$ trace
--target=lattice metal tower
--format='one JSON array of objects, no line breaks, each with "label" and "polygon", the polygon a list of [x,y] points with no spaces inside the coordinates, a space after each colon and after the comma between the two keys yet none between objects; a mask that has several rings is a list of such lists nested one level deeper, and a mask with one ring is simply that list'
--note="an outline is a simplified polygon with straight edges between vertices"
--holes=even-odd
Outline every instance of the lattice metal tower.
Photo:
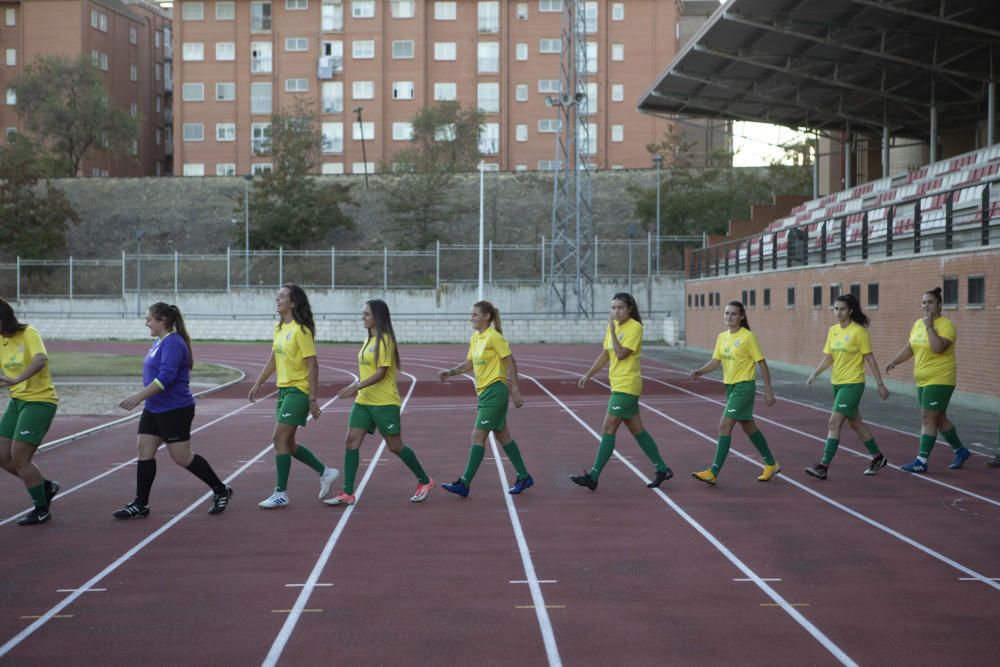
[{"label": "lattice metal tower", "polygon": [[559,95],[546,97],[546,104],[558,110],[560,123],[556,140],[548,301],[549,310],[580,317],[591,317],[594,313],[593,279],[592,264],[594,256],[590,172],[590,137],[587,104],[587,55],[585,2],[576,0],[563,0]]}]

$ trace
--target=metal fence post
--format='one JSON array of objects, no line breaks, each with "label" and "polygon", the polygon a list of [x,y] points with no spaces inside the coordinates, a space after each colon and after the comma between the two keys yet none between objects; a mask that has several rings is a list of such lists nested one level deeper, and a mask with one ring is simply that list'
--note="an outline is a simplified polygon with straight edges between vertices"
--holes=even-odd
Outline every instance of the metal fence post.
[{"label": "metal fence post", "polygon": [[174,256],[174,297],[175,303],[178,299],[179,287],[179,264],[178,253],[175,249]]},{"label": "metal fence post", "polygon": [[384,246],[383,251],[383,292],[387,291],[388,287],[388,251],[386,246]]},{"label": "metal fence post", "polygon": [[596,234],[594,237],[594,270],[593,281],[597,282],[598,276],[598,268],[599,242],[598,237]]},{"label": "metal fence post", "polygon": [[491,239],[488,243],[488,292],[492,297],[493,277],[493,242]]},{"label": "metal fence post", "polygon": [[440,289],[440,240],[436,240],[435,255],[435,289],[439,291]]},{"label": "metal fence post", "polygon": [[20,258],[19,254],[16,258],[16,302],[20,305],[21,297],[21,281]]},{"label": "metal fence post", "polygon": [[335,274],[336,269],[335,258],[335,246],[331,246],[331,290],[335,289],[336,281]]},{"label": "metal fence post", "polygon": [[652,317],[652,268],[653,264],[652,241],[652,233],[648,231],[647,236],[647,283],[646,287],[647,291],[647,312],[650,313],[650,317]]},{"label": "metal fence post", "polygon": [[278,278],[278,284],[279,286],[284,284],[283,273],[283,247],[279,246],[279,255]]},{"label": "metal fence post", "polygon": [[226,293],[229,294],[231,293],[231,248],[227,245],[226,258]]},{"label": "metal fence post", "polygon": [[73,257],[71,254],[69,257],[69,299],[72,300],[74,292],[74,274]]},{"label": "metal fence post", "polygon": [[541,237],[540,252],[541,250],[541,283],[544,284],[545,282],[545,237],[543,234]]},{"label": "metal fence post", "polygon": [[121,292],[123,303],[123,310],[126,297],[126,291],[125,260],[125,252],[124,249],[121,253]]}]

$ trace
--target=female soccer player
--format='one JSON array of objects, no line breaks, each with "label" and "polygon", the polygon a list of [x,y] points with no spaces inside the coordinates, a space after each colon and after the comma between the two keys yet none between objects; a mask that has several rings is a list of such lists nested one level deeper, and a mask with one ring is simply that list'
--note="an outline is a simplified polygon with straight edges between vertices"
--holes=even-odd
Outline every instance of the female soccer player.
[{"label": "female soccer player", "polygon": [[60,487],[57,482],[46,480],[32,459],[49,428],[55,415],[58,401],[48,365],[47,352],[40,334],[35,328],[19,322],[12,307],[0,297],[0,362],[3,372],[0,376],[0,386],[9,388],[10,400],[0,420],[0,467],[22,480],[33,502],[33,509],[16,523],[22,526],[44,523],[51,519],[50,504]]},{"label": "female soccer player", "polygon": [[358,394],[349,417],[346,442],[343,491],[335,497],[324,501],[328,505],[351,505],[355,503],[354,488],[356,475],[359,465],[359,450],[367,433],[374,433],[376,427],[385,439],[390,451],[399,457],[415,475],[418,483],[410,502],[423,502],[435,483],[427,476],[413,451],[403,444],[401,433],[401,401],[396,382],[397,371],[400,367],[400,359],[388,306],[383,300],[375,299],[366,302],[362,311],[362,323],[368,335],[358,355],[360,379],[339,391],[338,398],[345,399]]},{"label": "female soccer player", "polygon": [[759,366],[765,387],[765,404],[771,407],[775,402],[768,366],[755,336],[750,330],[744,306],[740,301],[731,301],[724,310],[724,322],[727,329],[718,335],[712,359],[702,367],[691,371],[690,376],[695,379],[722,366],[727,400],[720,424],[715,459],[710,469],[692,473],[695,478],[710,485],[715,485],[730,448],[732,430],[737,422],[765,461],[762,474],[756,478],[760,481],[768,481],[781,470],[770,451],[764,436],[757,428],[753,418],[753,407],[756,389],[756,372],[755,365]]},{"label": "female soccer player", "polygon": [[923,317],[915,322],[911,329],[908,342],[886,367],[886,373],[890,372],[901,363],[914,357],[914,375],[921,412],[921,434],[917,459],[900,467],[904,471],[914,473],[925,473],[928,469],[928,460],[939,432],[953,449],[954,457],[948,468],[960,469],[971,454],[963,445],[954,426],[947,418],[946,411],[956,384],[955,342],[958,334],[954,323],[942,316],[942,292],[940,288],[935,288],[922,295]]},{"label": "female soccer player", "polygon": [[533,479],[527,470],[518,447],[508,431],[506,420],[509,399],[518,408],[524,404],[519,391],[517,365],[507,342],[503,336],[499,310],[487,301],[479,301],[473,305],[470,319],[474,332],[471,337],[467,359],[456,367],[439,371],[439,379],[444,382],[450,377],[474,370],[478,400],[478,409],[472,436],[472,444],[465,472],[455,482],[442,484],[442,488],[463,497],[468,497],[472,481],[484,456],[486,439],[490,432],[494,433],[517,472],[516,482],[507,492],[511,494],[519,494],[534,484]]},{"label": "female soccer player", "polygon": [[276,371],[279,391],[273,440],[276,469],[276,487],[272,495],[258,504],[261,509],[281,508],[288,505],[287,487],[292,457],[309,466],[320,476],[320,500],[326,497],[339,474],[338,470],[326,467],[310,450],[295,441],[297,427],[304,427],[310,414],[315,421],[321,417],[317,396],[319,370],[314,340],[315,326],[309,301],[303,289],[296,284],[288,283],[279,288],[276,298],[276,310],[280,320],[275,329],[271,354],[249,393],[248,400],[253,403],[261,386]]},{"label": "female soccer player", "polygon": [[837,322],[829,330],[823,350],[824,357],[806,381],[810,386],[822,372],[832,365],[831,382],[833,386],[834,400],[832,411],[828,424],[828,432],[822,459],[819,463],[804,470],[807,474],[820,479],[826,479],[829,466],[838,448],[842,426],[846,420],[873,457],[865,471],[864,475],[875,475],[888,461],[880,451],[871,432],[863,422],[859,407],[865,387],[864,362],[876,378],[879,396],[885,401],[890,394],[884,384],[873,353],[867,328],[871,321],[862,311],[860,304],[852,293],[836,297],[833,309]]},{"label": "female soccer player", "polygon": [[608,324],[602,351],[591,367],[578,381],[578,387],[583,388],[593,375],[610,362],[609,375],[611,387],[611,395],[603,425],[603,433],[594,464],[590,470],[570,477],[574,483],[595,490],[602,470],[615,449],[616,432],[623,421],[642,450],[655,466],[654,480],[647,484],[647,488],[656,488],[673,476],[671,469],[665,464],[653,439],[643,426],[639,413],[639,400],[642,389],[640,363],[643,330],[641,317],[636,303],[632,295],[622,292],[614,295],[611,302]]},{"label": "female soccer player", "polygon": [[174,462],[188,470],[212,489],[214,495],[209,514],[219,514],[225,511],[233,494],[232,489],[221,481],[209,463],[191,450],[191,426],[195,413],[195,400],[190,390],[190,371],[193,367],[193,353],[182,315],[177,306],[159,302],[150,305],[144,324],[155,339],[143,362],[143,389],[120,402],[120,408],[131,410],[146,401],[138,426],[136,495],[134,500],[112,514],[117,520],[149,516],[149,497],[156,473],[156,451],[164,442]]}]

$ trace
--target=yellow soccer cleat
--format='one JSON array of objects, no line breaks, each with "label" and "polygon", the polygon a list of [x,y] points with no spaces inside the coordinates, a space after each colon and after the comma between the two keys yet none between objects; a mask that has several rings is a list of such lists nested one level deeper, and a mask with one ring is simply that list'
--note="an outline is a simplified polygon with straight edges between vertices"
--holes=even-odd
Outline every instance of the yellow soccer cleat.
[{"label": "yellow soccer cleat", "polygon": [[781,467],[777,462],[773,465],[765,465],[761,475],[757,477],[757,481],[768,481],[777,474],[781,471]]},{"label": "yellow soccer cleat", "polygon": [[710,469],[692,473],[693,477],[709,485],[714,486],[717,482],[717,477]]}]

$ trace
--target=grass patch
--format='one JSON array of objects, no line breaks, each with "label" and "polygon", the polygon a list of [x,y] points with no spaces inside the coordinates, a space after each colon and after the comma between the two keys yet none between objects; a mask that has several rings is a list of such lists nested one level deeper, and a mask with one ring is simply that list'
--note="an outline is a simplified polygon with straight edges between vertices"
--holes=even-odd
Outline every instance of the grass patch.
[{"label": "grass patch", "polygon": [[[53,377],[125,377],[136,376],[141,378],[144,357],[133,355],[122,355],[87,353],[50,352],[48,356],[50,369]],[[196,361],[195,367],[192,372],[192,380],[212,380],[221,383],[239,378],[239,372],[220,366]]]}]

